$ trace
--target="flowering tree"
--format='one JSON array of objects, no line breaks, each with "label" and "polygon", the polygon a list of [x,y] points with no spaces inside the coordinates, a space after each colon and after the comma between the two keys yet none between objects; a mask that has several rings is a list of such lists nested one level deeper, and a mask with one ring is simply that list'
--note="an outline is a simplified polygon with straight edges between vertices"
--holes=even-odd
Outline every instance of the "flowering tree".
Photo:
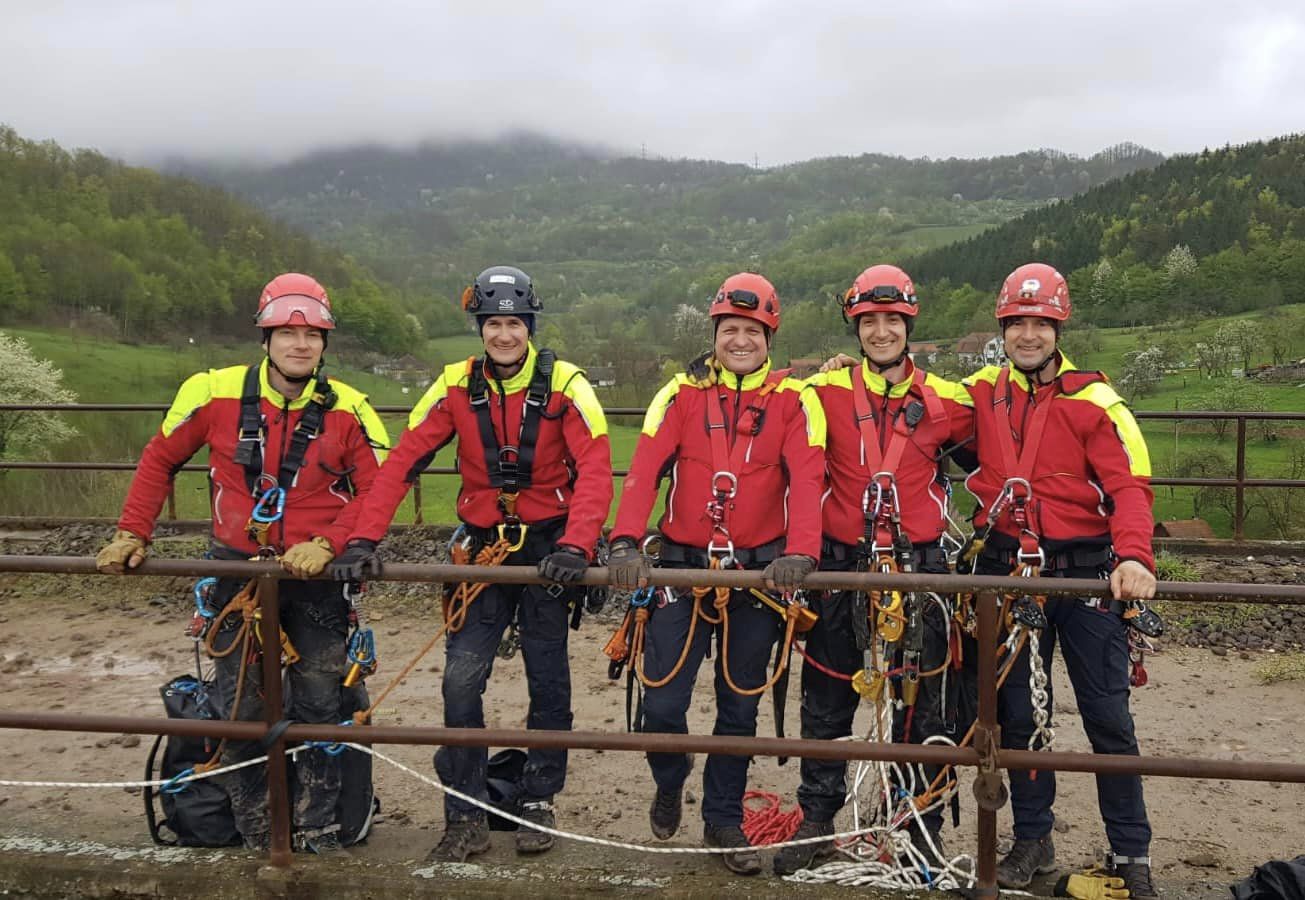
[{"label": "flowering tree", "polygon": [[[63,372],[48,361],[37,359],[23,339],[0,332],[0,397],[7,403],[71,403],[76,401],[76,395],[62,386]],[[47,457],[52,447],[76,435],[77,431],[59,413],[32,411],[0,411],[0,458],[15,456],[30,457]]]}]

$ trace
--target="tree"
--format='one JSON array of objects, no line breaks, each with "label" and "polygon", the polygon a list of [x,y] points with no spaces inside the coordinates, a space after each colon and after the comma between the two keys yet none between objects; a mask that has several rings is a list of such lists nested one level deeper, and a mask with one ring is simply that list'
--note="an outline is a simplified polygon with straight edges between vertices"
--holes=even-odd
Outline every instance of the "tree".
[{"label": "tree", "polygon": [[1214,335],[1214,342],[1226,346],[1234,359],[1240,361],[1243,372],[1249,371],[1253,355],[1259,351],[1265,341],[1264,335],[1259,325],[1247,319],[1237,319],[1221,326]]},{"label": "tree", "polygon": [[1165,353],[1159,346],[1153,346],[1126,355],[1123,372],[1119,379],[1119,383],[1124,390],[1128,400],[1132,402],[1153,392],[1162,379]]},{"label": "tree", "polygon": [[671,351],[677,361],[685,363],[698,355],[711,345],[711,325],[709,315],[700,306],[683,303],[678,306],[671,317]]},{"label": "tree", "polygon": [[[63,373],[47,360],[38,360],[23,339],[0,332],[0,394],[8,403],[71,403],[76,401],[76,395],[62,386]],[[29,457],[48,457],[54,446],[76,435],[77,431],[59,413],[27,411],[0,412],[0,459],[12,456]]]},{"label": "tree", "polygon": [[1165,257],[1163,263],[1163,268],[1167,277],[1173,282],[1179,283],[1196,274],[1198,267],[1196,258],[1188,245],[1181,244],[1173,247]]}]

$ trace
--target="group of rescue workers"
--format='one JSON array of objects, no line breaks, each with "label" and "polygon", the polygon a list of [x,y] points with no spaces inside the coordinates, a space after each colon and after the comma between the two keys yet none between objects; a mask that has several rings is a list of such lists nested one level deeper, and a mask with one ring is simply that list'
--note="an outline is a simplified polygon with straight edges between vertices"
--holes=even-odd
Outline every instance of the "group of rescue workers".
[{"label": "group of rescue workers", "polygon": [[[637,678],[640,700],[632,726],[646,732],[685,733],[694,680],[715,639],[715,735],[755,735],[760,695],[781,682],[792,641],[803,638],[801,733],[807,739],[847,738],[862,697],[892,697],[894,741],[956,740],[975,718],[973,597],[904,603],[895,591],[799,592],[813,570],[948,573],[946,458],[971,471],[965,485],[979,502],[959,568],[981,574],[1108,578],[1114,599],[1053,598],[1006,598],[1004,610],[1040,638],[1017,643],[998,697],[1002,747],[1027,748],[1046,730],[1049,699],[1032,697],[1059,641],[1089,741],[1098,753],[1138,753],[1130,707],[1130,627],[1154,591],[1148,451],[1131,413],[1101,373],[1076,370],[1057,342],[1072,309],[1066,280],[1051,266],[1033,262],[1015,269],[1000,288],[996,309],[1007,360],[955,383],[922,371],[906,352],[920,303],[909,275],[891,264],[866,268],[841,299],[862,359],[840,356],[805,382],[771,366],[770,349],[781,320],[780,297],[764,277],[745,272],[728,277],[710,301],[713,347],[658,391],[647,412],[610,534],[610,584],[635,593],[607,652]],[[266,355],[259,364],[208,371],[188,378],[144,452],[112,541],[96,557],[100,570],[119,573],[142,564],[175,472],[202,447],[209,448],[213,559],[277,558],[292,578],[281,581],[281,622],[298,658],[290,667],[290,719],[308,723],[340,722],[347,669],[351,588],[383,571],[378,548],[402,498],[441,448],[455,440],[460,475],[454,560],[537,567],[545,585],[461,585],[445,598],[444,725],[484,727],[483,693],[504,640],[520,645],[529,689],[528,728],[569,730],[573,722],[568,641],[614,494],[605,415],[583,371],[532,342],[542,304],[526,273],[499,265],[482,272],[461,298],[483,338],[484,356],[447,366],[414,408],[395,448],[365,395],[325,374],[323,355],[335,323],[326,290],[306,274],[283,274],[265,286],[256,317]],[[1040,771],[1010,778],[1015,843],[998,865],[999,885],[1019,889],[1056,867],[1052,837],[1055,773]],[[1097,776],[1098,800],[1111,848],[1110,869],[1137,899],[1155,897],[1148,854],[1151,835],[1139,776]],[[711,754],[703,767],[704,838],[733,873],[757,874],[762,862],[742,830],[749,757]],[[804,758],[797,795],[803,816],[793,844],[775,854],[774,871],[788,875],[831,855],[834,818],[848,797],[846,762]],[[295,846],[318,854],[338,850],[339,759],[309,751],[296,764]],[[235,718],[261,718],[260,667],[247,665],[240,615],[223,615],[208,642],[222,704]],[[516,813],[527,823],[551,830],[567,771],[566,751],[531,749],[518,780]],[[690,755],[648,753],[654,789],[649,816],[652,833],[664,841],[679,830]],[[246,847],[270,844],[264,768],[252,765],[220,776]],[[461,862],[490,848],[486,809],[446,794],[444,833],[431,859]],[[485,803],[489,798],[487,748],[442,747],[434,760],[441,782]],[[760,570],[766,589],[650,588],[653,567]],[[911,823],[911,840],[940,851],[941,803]],[[223,578],[207,600],[216,611],[249,602],[244,580]],[[525,825],[515,835],[520,853],[549,850],[554,835]],[[645,540],[662,481],[671,479],[655,541]],[[223,764],[255,757],[257,742],[229,742]]]}]

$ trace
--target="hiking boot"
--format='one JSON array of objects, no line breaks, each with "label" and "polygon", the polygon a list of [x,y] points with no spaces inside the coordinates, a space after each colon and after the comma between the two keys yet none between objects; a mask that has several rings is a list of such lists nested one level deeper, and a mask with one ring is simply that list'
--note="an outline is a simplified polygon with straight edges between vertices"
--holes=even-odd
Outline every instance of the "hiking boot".
[{"label": "hiking boot", "polygon": [[1130,900],[1158,900],[1159,894],[1152,880],[1151,869],[1148,858],[1143,857],[1141,861],[1134,861],[1126,863],[1114,863],[1112,867],[1112,874],[1123,879],[1129,895]]},{"label": "hiking boot", "polygon": [[1016,839],[1009,853],[997,865],[997,880],[1000,887],[1015,889],[1023,889],[1029,886],[1035,875],[1050,873],[1056,869],[1054,845],[1051,836],[1047,835],[1039,839],[1022,840]]},{"label": "hiking boot", "polygon": [[682,817],[682,800],[683,786],[671,791],[656,790],[649,812],[649,821],[652,832],[658,839],[667,840],[674,836],[680,826]]},{"label": "hiking boot", "polygon": [[490,847],[490,835],[487,823],[484,819],[449,821],[439,843],[426,857],[427,862],[464,862],[471,856],[486,852]]},{"label": "hiking boot", "polygon": [[[518,853],[540,853],[553,848],[555,840],[554,835],[525,826],[519,826],[516,835],[516,849]],[[517,815],[535,825],[551,828],[556,827],[555,810],[553,803],[549,800],[522,801]]]},{"label": "hiking boot", "polygon": [[[827,858],[834,853],[834,844],[832,840],[784,847],[777,852],[773,860],[773,867],[775,874],[783,876],[790,875],[801,869],[809,867],[819,860]],[[804,818],[790,841],[829,836],[834,833],[833,822],[817,822]]]},{"label": "hiking boot", "polygon": [[243,844],[245,849],[258,854],[266,854],[270,852],[270,832],[260,832],[249,835],[242,835]]},{"label": "hiking boot", "polygon": [[704,842],[708,847],[723,848],[740,848],[735,852],[717,854],[728,869],[735,874],[747,876],[760,874],[762,867],[760,857],[757,851],[753,848],[740,827],[736,825],[716,827],[704,825]]},{"label": "hiking boot", "polygon": [[344,850],[337,828],[333,826],[329,831],[324,831],[315,829],[296,832],[292,839],[292,846],[296,851],[313,853],[319,855],[324,855]]}]

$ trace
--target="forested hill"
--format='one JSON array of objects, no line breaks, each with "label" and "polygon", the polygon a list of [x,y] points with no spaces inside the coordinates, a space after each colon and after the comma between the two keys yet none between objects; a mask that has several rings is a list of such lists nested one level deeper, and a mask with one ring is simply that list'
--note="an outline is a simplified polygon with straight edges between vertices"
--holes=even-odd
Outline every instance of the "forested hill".
[{"label": "forested hill", "polygon": [[0,325],[23,323],[74,323],[129,340],[218,335],[250,337],[257,296],[268,279],[283,270],[309,271],[328,287],[344,334],[396,354],[420,346],[421,328],[405,310],[430,307],[429,297],[405,296],[339,250],[327,247],[219,189],[125,165],[88,150],[68,151],[51,142],[24,141],[14,130],[0,125]]},{"label": "forested hill", "polygon": [[931,250],[905,262],[919,281],[965,283],[992,290],[1013,267],[1031,259],[1049,260],[1070,276],[1071,291],[1083,316],[1103,326],[1161,321],[1196,312],[1219,314],[1305,301],[1305,134],[1171,158],[1151,171],[1139,171],[1067,201],[1052,203],[962,242]]},{"label": "forested hill", "polygon": [[860,217],[871,218],[875,233],[906,232],[920,225],[972,228],[999,223],[1049,200],[1068,196],[1162,160],[1158,153],[1126,144],[1084,159],[1048,150],[979,160],[911,160],[878,154],[820,159],[768,169],[716,162],[635,157],[518,133],[492,141],[433,143],[402,151],[374,146],[322,151],[274,168],[225,168],[178,162],[179,171],[226,187],[279,217],[373,260],[389,277],[420,280],[454,292],[455,282],[490,261],[509,259],[542,275],[551,296],[565,308],[585,293],[611,292],[624,295],[656,285],[661,277],[678,270],[750,264],[841,215],[840,230],[866,230]]}]

